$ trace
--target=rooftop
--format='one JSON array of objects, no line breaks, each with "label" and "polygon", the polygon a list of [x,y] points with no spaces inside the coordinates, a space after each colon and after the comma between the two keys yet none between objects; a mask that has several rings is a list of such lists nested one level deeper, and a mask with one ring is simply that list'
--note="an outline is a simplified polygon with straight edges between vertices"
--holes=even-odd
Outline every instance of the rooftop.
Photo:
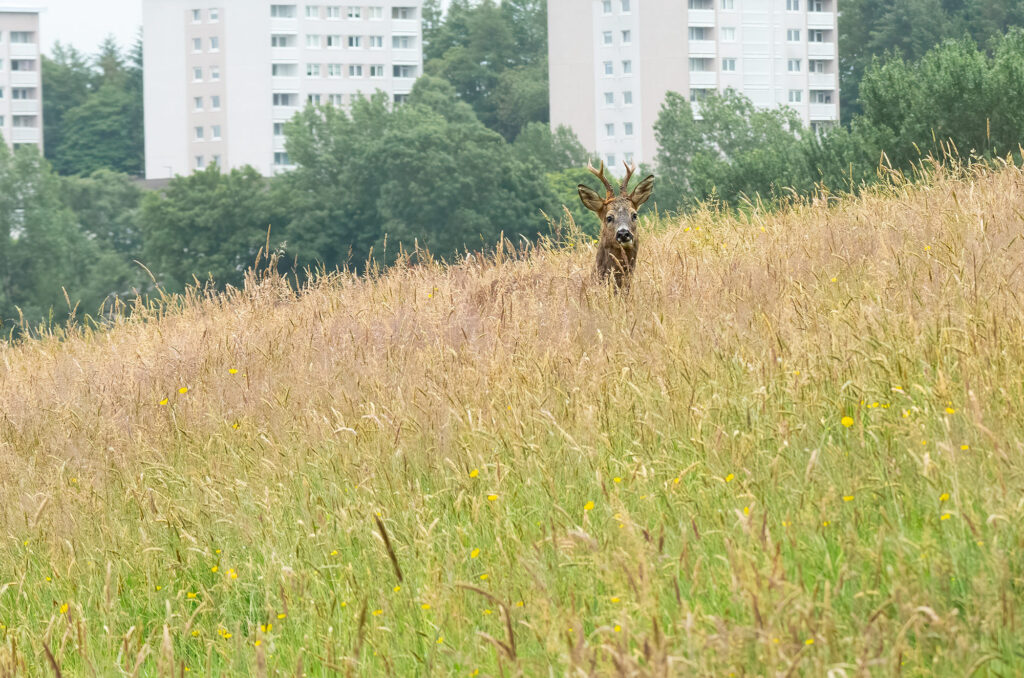
[{"label": "rooftop", "polygon": [[6,7],[0,6],[0,13],[33,13],[37,14],[42,12],[43,10],[39,8],[25,7]]}]

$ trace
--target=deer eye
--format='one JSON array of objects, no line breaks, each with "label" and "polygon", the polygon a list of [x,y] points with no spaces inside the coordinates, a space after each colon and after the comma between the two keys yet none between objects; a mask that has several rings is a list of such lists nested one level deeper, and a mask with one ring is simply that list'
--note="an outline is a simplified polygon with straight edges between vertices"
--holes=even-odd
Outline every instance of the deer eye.
[{"label": "deer eye", "polygon": [[631,218],[632,218],[633,221],[637,221],[638,219],[638,215],[637,213],[633,213]]},{"label": "deer eye", "polygon": [[613,223],[614,221],[614,216],[609,214],[606,219],[607,223]]}]

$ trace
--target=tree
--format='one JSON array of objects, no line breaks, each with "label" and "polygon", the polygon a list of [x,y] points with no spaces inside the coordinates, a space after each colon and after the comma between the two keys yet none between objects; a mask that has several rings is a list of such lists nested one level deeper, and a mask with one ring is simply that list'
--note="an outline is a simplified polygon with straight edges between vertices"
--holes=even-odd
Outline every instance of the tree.
[{"label": "tree", "polygon": [[64,117],[67,112],[83,104],[88,97],[92,72],[84,56],[73,47],[63,45],[59,41],[54,45],[52,58],[42,55],[42,73],[45,152],[47,159],[54,161],[57,149],[61,146],[64,136]]},{"label": "tree", "polygon": [[572,168],[585,167],[588,160],[588,154],[571,129],[565,126],[559,126],[553,133],[549,124],[537,122],[532,122],[525,124],[512,145],[512,151],[523,164],[546,173],[556,172]]},{"label": "tree", "polygon": [[142,203],[140,222],[143,239],[143,261],[164,288],[170,291],[180,291],[196,277],[201,280],[211,278],[218,284],[241,284],[246,268],[254,263],[258,251],[265,244],[268,226],[273,223],[276,209],[265,179],[253,168],[236,169],[224,174],[215,164],[206,169],[188,176],[174,178],[164,191],[145,194]]}]

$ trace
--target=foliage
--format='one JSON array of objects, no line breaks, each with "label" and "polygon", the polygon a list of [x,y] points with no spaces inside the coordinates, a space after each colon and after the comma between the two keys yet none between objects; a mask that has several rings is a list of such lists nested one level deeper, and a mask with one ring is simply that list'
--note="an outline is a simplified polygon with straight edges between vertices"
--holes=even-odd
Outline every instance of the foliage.
[{"label": "foliage", "polygon": [[461,100],[471,105],[480,121],[512,141],[525,124],[532,121],[547,122],[549,118],[547,49],[546,0],[505,0],[498,4],[493,0],[471,3],[467,0],[454,0],[443,20],[439,20],[434,5],[425,9],[424,41],[425,72],[451,82]]},{"label": "foliage", "polygon": [[43,106],[46,156],[60,174],[88,175],[100,168],[135,175],[142,175],[144,163],[144,140],[142,98],[142,52],[140,39],[126,59],[112,38],[106,38],[90,65],[76,49],[56,44],[53,59],[43,58]]},{"label": "foliage", "polygon": [[160,284],[169,291],[181,291],[196,278],[212,277],[218,284],[240,285],[245,270],[254,263],[258,252],[266,243],[268,227],[273,223],[276,206],[266,180],[254,168],[234,169],[225,173],[214,164],[206,169],[187,176],[176,176],[164,191],[148,193],[143,197],[138,224],[143,235],[143,259]]}]

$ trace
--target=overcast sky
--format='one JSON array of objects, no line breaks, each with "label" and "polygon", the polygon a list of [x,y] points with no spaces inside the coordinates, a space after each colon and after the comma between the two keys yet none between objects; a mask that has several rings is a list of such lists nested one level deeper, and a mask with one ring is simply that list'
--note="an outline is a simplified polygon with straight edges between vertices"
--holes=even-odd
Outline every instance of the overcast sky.
[{"label": "overcast sky", "polygon": [[30,7],[43,9],[41,16],[41,33],[44,53],[50,54],[53,43],[57,41],[71,45],[88,54],[94,53],[98,45],[108,34],[112,34],[123,48],[129,47],[134,43],[138,29],[141,25],[142,0],[0,0],[0,7]]}]

